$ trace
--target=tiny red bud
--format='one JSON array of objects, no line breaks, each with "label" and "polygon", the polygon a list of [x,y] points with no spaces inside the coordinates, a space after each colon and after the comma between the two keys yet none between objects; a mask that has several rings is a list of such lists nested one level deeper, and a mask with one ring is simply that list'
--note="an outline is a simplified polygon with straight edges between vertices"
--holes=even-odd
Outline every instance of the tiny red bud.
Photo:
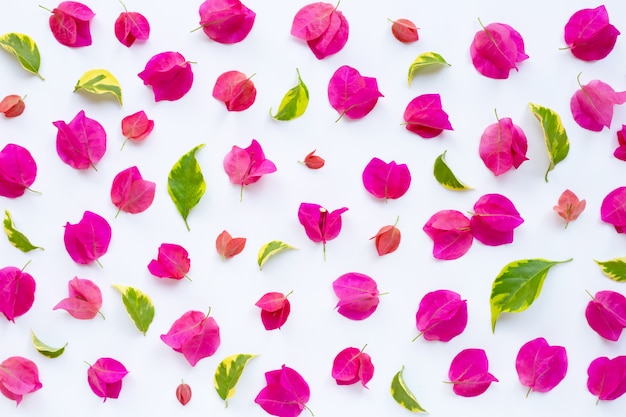
[{"label": "tiny red bud", "polygon": [[394,21],[393,20],[391,29],[393,34],[395,38],[401,42],[406,43],[416,42],[419,38],[416,25],[411,21],[406,19],[398,19]]},{"label": "tiny red bud", "polygon": [[308,168],[313,169],[319,169],[324,166],[325,162],[325,160],[317,155],[313,155],[315,152],[315,150],[307,154],[307,155],[304,160],[304,163]]},{"label": "tiny red bud", "polygon": [[389,225],[381,228],[376,235],[369,239],[375,239],[375,243],[378,254],[381,256],[394,252],[399,246],[401,238],[401,233],[399,229],[394,226]]},{"label": "tiny red bud", "polygon": [[0,113],[4,113],[5,117],[11,118],[12,117],[16,117],[22,114],[25,108],[25,104],[23,100],[20,96],[16,95],[9,95],[0,101]]},{"label": "tiny red bud", "polygon": [[192,395],[192,393],[191,389],[189,385],[183,382],[180,383],[176,389],[176,396],[178,400],[183,406],[187,404],[190,400]]}]

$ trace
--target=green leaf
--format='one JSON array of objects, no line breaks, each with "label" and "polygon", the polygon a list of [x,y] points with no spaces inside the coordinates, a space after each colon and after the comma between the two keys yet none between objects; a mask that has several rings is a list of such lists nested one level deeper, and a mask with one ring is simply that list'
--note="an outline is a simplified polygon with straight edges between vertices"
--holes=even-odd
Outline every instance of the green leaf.
[{"label": "green leaf", "polygon": [[218,365],[214,377],[214,385],[217,392],[221,399],[225,401],[226,407],[228,406],[228,399],[234,395],[236,386],[242,374],[245,367],[249,361],[259,355],[249,354],[234,354],[223,359]]},{"label": "green leaf", "polygon": [[555,168],[556,165],[567,157],[569,150],[569,141],[559,115],[551,109],[531,103],[528,103],[532,112],[540,122],[543,130],[546,147],[550,162],[545,175],[545,181],[548,182],[548,173]]},{"label": "green leaf", "polygon": [[571,261],[571,258],[564,261],[553,261],[542,259],[530,259],[513,261],[505,266],[494,280],[490,298],[492,331],[495,331],[496,321],[502,312],[516,313],[526,310],[538,297],[540,293],[545,279],[550,269],[555,265]]},{"label": "green leaf", "polygon": [[258,264],[261,271],[263,266],[267,261],[271,257],[286,250],[291,250],[296,248],[281,241],[275,240],[267,243],[261,246],[258,253]]},{"label": "green leaf", "polygon": [[63,347],[59,348],[54,348],[47,345],[37,338],[34,332],[31,329],[31,339],[33,345],[39,353],[49,358],[56,358],[60,356],[64,353],[65,348],[68,344],[67,342]]},{"label": "green leaf", "polygon": [[15,56],[18,60],[21,66],[28,71],[38,76],[43,80],[44,78],[39,74],[40,62],[40,54],[37,46],[33,39],[24,34],[12,32],[13,33],[6,33],[0,37],[0,46],[7,51]]},{"label": "green leaf", "polygon": [[195,147],[190,151],[181,157],[173,166],[168,176],[168,192],[171,198],[182,217],[189,232],[190,229],[187,220],[190,210],[197,205],[204,194],[206,190],[206,184],[200,166],[195,157],[196,153],[205,145],[202,144]]},{"label": "green leaf", "polygon": [[456,177],[445,161],[445,155],[447,151],[445,151],[436,158],[434,165],[434,176],[439,183],[444,187],[451,190],[468,190],[473,189],[460,181]]},{"label": "green leaf", "polygon": [[44,249],[38,246],[34,246],[24,234],[15,229],[11,216],[8,210],[5,210],[5,216],[3,222],[4,230],[7,236],[10,243],[15,247],[23,252],[28,252],[37,249]]},{"label": "green leaf", "polygon": [[433,52],[426,52],[417,56],[417,57],[411,64],[408,71],[408,80],[409,86],[413,79],[419,71],[430,67],[439,66],[451,66],[440,54]]},{"label": "green leaf", "polygon": [[121,87],[117,79],[108,71],[104,69],[93,69],[84,73],[77,82],[73,92],[75,92],[81,89],[94,94],[111,94],[116,97],[120,105],[122,105],[122,92]]},{"label": "green leaf", "polygon": [[130,317],[136,325],[137,329],[145,335],[149,327],[153,320],[155,312],[153,302],[146,294],[135,288],[121,285],[113,285],[113,288],[120,292],[122,295],[122,301]]},{"label": "green leaf", "polygon": [[[307,108],[309,101],[309,92],[307,87],[302,80],[298,69],[296,69],[298,78],[298,84],[287,92],[284,96],[275,115],[271,115],[274,119],[282,121],[287,121],[295,119],[303,115]],[[270,116],[271,114],[271,108],[270,110]]]},{"label": "green leaf", "polygon": [[391,384],[391,394],[398,404],[412,412],[428,412],[423,408],[421,407],[416,398],[406,385],[402,375],[404,369],[404,365],[401,370],[394,375]]},{"label": "green leaf", "polygon": [[603,273],[607,276],[612,280],[618,282],[626,282],[626,257],[622,257],[604,261],[593,260],[600,266]]}]

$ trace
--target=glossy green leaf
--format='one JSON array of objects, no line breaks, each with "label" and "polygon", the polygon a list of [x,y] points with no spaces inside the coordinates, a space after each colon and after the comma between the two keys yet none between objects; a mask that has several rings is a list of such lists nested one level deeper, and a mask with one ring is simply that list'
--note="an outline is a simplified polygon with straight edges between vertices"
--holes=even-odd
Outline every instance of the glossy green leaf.
[{"label": "glossy green leaf", "polygon": [[427,412],[418,402],[414,395],[406,385],[402,375],[403,373],[404,365],[401,370],[394,375],[391,384],[391,394],[398,404],[412,412]]},{"label": "glossy green leaf", "polygon": [[24,34],[12,32],[0,36],[0,46],[16,57],[23,68],[32,73],[38,75],[43,81],[43,77],[39,74],[40,62],[40,54],[37,46],[33,39]]},{"label": "glossy green leaf", "polygon": [[236,386],[243,372],[245,367],[249,361],[259,355],[249,354],[234,354],[223,359],[218,365],[214,377],[214,385],[217,392],[221,399],[225,401],[226,407],[228,406],[228,399],[234,395]]},{"label": "glossy green leaf", "polygon": [[551,109],[531,103],[528,103],[532,112],[540,122],[542,127],[547,151],[550,163],[545,175],[545,181],[548,182],[548,173],[555,168],[556,165],[567,157],[569,150],[569,142],[568,137],[559,115]]},{"label": "glossy green leaf", "polygon": [[622,257],[604,261],[593,260],[600,266],[603,273],[612,280],[618,282],[626,282],[626,257]]},{"label": "glossy green leaf", "polygon": [[51,347],[41,341],[35,334],[31,329],[31,340],[33,345],[38,352],[43,355],[49,358],[56,358],[60,356],[64,353],[65,348],[68,344],[67,342],[63,347],[57,348]]},{"label": "glossy green leaf", "polygon": [[5,210],[5,216],[3,221],[4,231],[7,236],[10,243],[15,247],[23,252],[28,252],[37,249],[44,249],[40,247],[33,245],[25,235],[17,230],[16,230],[10,214],[8,210]]},{"label": "glossy green leaf", "polygon": [[277,254],[287,250],[297,249],[296,248],[281,241],[275,240],[267,243],[261,246],[258,253],[258,264],[260,269],[262,270],[263,266],[267,261],[268,259]]},{"label": "glossy green leaf", "polygon": [[190,151],[181,157],[173,166],[168,176],[168,192],[171,198],[182,217],[188,230],[190,230],[187,220],[190,210],[197,205],[204,194],[206,190],[206,184],[199,164],[196,158],[196,153],[205,145],[202,144],[195,147]]},{"label": "glossy green leaf", "polygon": [[539,296],[545,279],[550,269],[555,265],[571,261],[571,258],[564,261],[552,261],[538,258],[513,261],[505,266],[494,280],[490,298],[492,331],[495,331],[496,321],[502,312],[516,313],[526,310]]},{"label": "glossy green leaf", "polygon": [[[287,121],[295,119],[303,115],[307,108],[309,101],[309,92],[307,87],[302,80],[299,72],[296,68],[298,79],[298,84],[287,92],[280,103],[277,113],[271,116],[275,119],[282,121]],[[271,114],[271,108],[270,110],[270,116]]]},{"label": "glossy green leaf", "polygon": [[153,320],[155,312],[153,302],[146,294],[135,288],[122,285],[114,285],[112,287],[121,293],[123,303],[130,317],[136,325],[137,329],[145,335],[149,327]]},{"label": "glossy green leaf", "polygon": [[451,66],[440,54],[433,52],[425,52],[417,56],[417,57],[411,64],[408,71],[408,80],[409,86],[413,79],[419,71],[429,68],[434,67]]},{"label": "glossy green leaf", "polygon": [[93,69],[84,73],[77,82],[73,92],[83,89],[82,90],[95,94],[110,94],[116,97],[120,105],[122,105],[122,92],[121,87],[117,79],[108,71],[104,69]]},{"label": "glossy green leaf", "polygon": [[448,189],[453,190],[460,191],[473,189],[457,179],[457,178],[447,164],[445,160],[445,155],[447,151],[445,151],[436,158],[434,165],[434,176],[439,183],[444,187]]}]

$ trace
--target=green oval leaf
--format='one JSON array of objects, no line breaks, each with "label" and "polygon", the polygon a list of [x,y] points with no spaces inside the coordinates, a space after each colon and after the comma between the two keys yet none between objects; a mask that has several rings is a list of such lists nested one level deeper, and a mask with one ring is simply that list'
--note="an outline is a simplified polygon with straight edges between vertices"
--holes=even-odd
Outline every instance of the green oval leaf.
[{"label": "green oval leaf", "polygon": [[564,128],[559,115],[551,109],[531,103],[528,103],[532,112],[540,122],[542,127],[547,151],[550,163],[545,175],[545,181],[548,182],[548,173],[555,168],[556,165],[567,157],[569,150],[569,142],[567,134]]},{"label": "green oval leaf", "polygon": [[[277,113],[271,116],[276,120],[285,121],[292,120],[302,116],[308,107],[309,99],[309,92],[307,87],[302,81],[298,68],[297,70],[298,84],[287,92],[284,96],[279,106]],[[270,110],[270,116],[271,114],[271,108]]]},{"label": "green oval leaf", "polygon": [[604,261],[593,260],[600,266],[603,273],[612,280],[618,282],[626,282],[626,257],[622,257]]},{"label": "green oval leaf", "polygon": [[286,250],[298,249],[279,240],[275,240],[267,243],[261,246],[258,253],[258,258],[257,260],[260,270],[262,270],[263,266],[267,261],[271,257]]},{"label": "green oval leaf", "polygon": [[121,87],[117,79],[108,70],[102,69],[93,69],[84,73],[79,79],[74,89],[75,92],[81,89],[94,94],[111,94],[116,97],[120,105],[122,105],[122,92]]},{"label": "green oval leaf", "polygon": [[453,190],[460,191],[473,189],[457,179],[457,178],[447,164],[445,160],[445,155],[447,151],[445,151],[436,158],[434,165],[434,176],[439,183],[444,187],[448,189]]},{"label": "green oval leaf", "polygon": [[41,341],[35,334],[31,329],[31,340],[33,345],[40,354],[49,358],[56,358],[60,356],[64,353],[65,348],[68,344],[67,342],[62,348],[57,348],[51,347]]},{"label": "green oval leaf", "polygon": [[3,221],[4,231],[7,236],[10,243],[15,247],[23,252],[28,252],[37,249],[43,249],[42,247],[36,246],[32,244],[26,236],[22,233],[15,229],[11,216],[8,210],[5,210],[5,216]]},{"label": "green oval leaf", "polygon": [[171,198],[182,217],[189,232],[190,229],[187,220],[190,210],[197,205],[204,194],[206,190],[206,184],[199,164],[195,156],[198,151],[205,145],[202,144],[195,147],[190,151],[181,157],[173,166],[168,176],[168,192]]},{"label": "green oval leaf", "polygon": [[539,296],[545,279],[550,269],[555,265],[571,261],[571,258],[564,261],[552,261],[538,258],[513,261],[505,266],[494,280],[490,298],[492,331],[495,331],[496,321],[502,312],[516,313],[526,310]]},{"label": "green oval leaf", "polygon": [[440,54],[433,52],[426,52],[417,56],[417,57],[411,64],[408,71],[408,80],[409,86],[418,72],[426,68],[446,66],[451,66]]},{"label": "green oval leaf", "polygon": [[242,374],[245,367],[249,361],[259,355],[249,354],[235,354],[224,358],[218,365],[214,377],[214,385],[217,392],[221,399],[225,401],[226,408],[228,405],[228,399],[234,395],[236,386]]},{"label": "green oval leaf", "polygon": [[145,335],[149,327],[153,320],[155,312],[153,302],[146,294],[135,288],[122,285],[113,285],[112,287],[121,293],[123,303],[130,317],[139,331],[140,331]]},{"label": "green oval leaf", "polygon": [[403,373],[404,365],[401,370],[394,375],[391,384],[391,394],[397,403],[411,412],[427,412],[418,402],[416,398],[406,385],[402,375]]},{"label": "green oval leaf", "polygon": [[19,33],[12,32],[4,34],[0,38],[0,46],[7,51],[15,56],[22,67],[28,71],[38,76],[43,80],[44,78],[39,74],[40,62],[40,54],[37,46],[33,39],[27,35]]}]

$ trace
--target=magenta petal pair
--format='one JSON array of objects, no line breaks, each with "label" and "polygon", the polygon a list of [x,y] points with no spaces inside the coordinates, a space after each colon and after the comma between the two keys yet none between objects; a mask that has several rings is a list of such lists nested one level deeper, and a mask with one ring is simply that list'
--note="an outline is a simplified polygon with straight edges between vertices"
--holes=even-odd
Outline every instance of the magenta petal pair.
[{"label": "magenta petal pair", "polygon": [[112,235],[110,225],[104,218],[97,214],[89,211],[85,211],[80,221],[74,225],[67,222],[65,226],[64,237],[65,248],[70,256],[76,263],[86,265],[98,260],[102,256],[107,252]]},{"label": "magenta petal pair", "polygon": [[563,380],[567,372],[568,366],[567,354],[565,348],[561,346],[551,346],[545,339],[540,337],[532,340],[524,344],[520,349],[516,358],[515,367],[521,384],[529,388],[528,392],[532,391],[537,392],[546,392],[550,391]]},{"label": "magenta petal pair", "polygon": [[425,139],[429,139],[438,136],[445,130],[453,130],[448,114],[442,108],[441,98],[439,94],[424,94],[414,98],[408,103],[403,116],[406,129],[420,136]]},{"label": "magenta petal pair", "polygon": [[161,340],[175,351],[183,354],[185,358],[191,366],[195,366],[199,360],[213,355],[221,344],[220,329],[215,319],[199,311],[191,310],[186,312],[179,318],[175,321],[167,333],[160,336]]},{"label": "magenta petal pair", "polygon": [[193,74],[191,64],[180,53],[168,51],[153,56],[147,63],[144,70],[138,74],[143,83],[152,87],[154,98],[156,102],[164,100],[171,101],[175,101],[181,98],[190,90],[193,83]]},{"label": "magenta petal pair", "polygon": [[488,360],[484,349],[465,349],[456,355],[451,363],[448,375],[449,380],[453,385],[453,390],[455,394],[465,397],[474,397],[482,394],[488,389],[492,382],[498,382],[497,378],[488,372]]},{"label": "magenta petal pair", "polygon": [[470,226],[470,219],[458,210],[441,210],[431,216],[423,227],[424,232],[433,240],[433,249],[432,254],[435,259],[448,260],[458,259],[468,251],[473,242],[473,235]]},{"label": "magenta petal pair", "polygon": [[265,373],[266,385],[257,395],[254,401],[265,410],[268,414],[281,417],[298,417],[306,407],[306,403],[310,400],[310,389],[307,383],[301,375],[292,368],[283,365],[280,369],[269,371]]},{"label": "magenta petal pair", "polygon": [[605,127],[610,128],[613,116],[613,109],[614,105],[619,105],[626,102],[626,91],[620,92],[616,92],[610,85],[598,80],[593,80],[585,85],[580,85],[580,89],[575,92],[570,101],[570,108],[575,121],[583,128],[593,131],[600,131]]},{"label": "magenta petal pair", "polygon": [[95,15],[91,9],[85,5],[81,3],[73,1],[62,1],[57,7],[52,10],[52,14],[49,19],[49,25],[53,35],[58,42],[69,47],[77,47],[88,46],[92,44],[92,40],[90,30],[90,21]]},{"label": "magenta petal pair", "polygon": [[519,33],[509,25],[501,23],[491,23],[477,32],[470,46],[470,53],[473,65],[479,73],[487,77],[497,79],[508,79],[511,68],[517,70],[517,63],[528,59],[528,55],[525,54],[523,39]]},{"label": "magenta petal pair", "polygon": [[85,116],[85,112],[82,109],[68,124],[63,121],[56,121],[52,123],[58,130],[56,140],[56,146],[57,152],[62,161],[73,168],[78,169],[87,169],[91,167],[95,168],[95,164],[103,157],[106,151],[106,133],[102,125],[95,120]]},{"label": "magenta petal pair", "polygon": [[149,38],[150,30],[150,26],[148,21],[142,13],[134,12],[128,12],[124,6],[125,11],[120,14],[116,20],[114,26],[115,35],[119,42],[128,47],[132,46],[136,40],[144,41]]},{"label": "magenta petal pair", "polygon": [[367,318],[375,312],[379,303],[379,293],[376,282],[370,277],[360,273],[352,272],[341,275],[333,283],[333,289],[339,300],[336,306],[338,313],[347,318],[353,320],[362,320]]},{"label": "magenta petal pair", "polygon": [[224,44],[232,44],[240,42],[247,37],[253,26],[255,20],[256,14],[244,5],[238,0],[206,0],[200,6],[199,11],[201,28],[208,37],[216,42]]},{"label": "magenta petal pair", "polygon": [[280,329],[287,319],[290,313],[290,303],[286,296],[284,294],[277,292],[270,292],[263,295],[255,304],[257,307],[261,308],[261,319],[265,329],[268,330]]},{"label": "magenta petal pair", "polygon": [[607,357],[598,357],[591,362],[587,370],[588,375],[587,386],[590,393],[597,396],[598,400],[614,400],[620,397],[626,393],[626,356],[622,355],[610,359]]},{"label": "magenta petal pair", "polygon": [[148,209],[153,202],[155,194],[156,184],[151,181],[144,180],[137,167],[133,166],[122,171],[116,175],[113,181],[110,194],[112,203],[118,208],[118,212],[122,211],[133,214],[140,213]]},{"label": "magenta petal pair", "polygon": [[30,152],[25,148],[19,145],[8,143],[0,152],[0,196],[11,198],[16,198],[22,196],[35,180],[37,173],[37,165]]},{"label": "magenta petal pair", "polygon": [[7,398],[16,402],[16,406],[20,404],[25,394],[34,392],[43,387],[39,379],[39,374],[37,365],[32,361],[26,358],[19,356],[12,356],[0,362],[0,392]]},{"label": "magenta petal pair", "polygon": [[362,386],[367,388],[366,384],[372,379],[374,372],[374,367],[370,355],[354,347],[348,347],[339,352],[334,359],[331,374],[338,385],[351,385],[361,381]]},{"label": "magenta petal pair", "polygon": [[371,112],[377,103],[379,97],[383,97],[382,93],[378,90],[378,86],[376,78],[363,76],[355,68],[345,65],[336,70],[329,81],[327,92],[330,105],[340,114],[338,121],[344,116],[350,119],[359,119],[364,117]]},{"label": "magenta petal pair", "polygon": [[298,212],[298,218],[300,223],[304,228],[307,235],[313,242],[322,242],[325,260],[326,246],[327,241],[334,239],[339,235],[342,227],[342,222],[341,215],[349,209],[345,207],[330,212],[325,208],[317,204],[309,203],[301,203]]},{"label": "magenta petal pair", "polygon": [[498,119],[497,123],[492,124],[487,127],[481,136],[479,148],[479,154],[486,167],[496,176],[503,174],[513,168],[517,169],[524,161],[528,160],[526,154],[528,145],[526,137],[522,129],[517,125],[513,124],[511,118],[506,118]]},{"label": "magenta petal pair", "polygon": [[121,391],[123,378],[129,373],[122,363],[112,358],[104,357],[97,360],[94,364],[89,366],[87,373],[88,381],[90,387],[96,396],[103,398],[105,402],[107,398],[118,398]]},{"label": "magenta petal pair", "polygon": [[375,197],[382,199],[396,199],[404,195],[407,191],[411,182],[411,176],[408,168],[406,164],[398,164],[394,161],[387,163],[378,158],[373,158],[367,165],[364,170],[362,176],[363,185],[367,191]]},{"label": "magenta petal pair", "polygon": [[75,277],[68,282],[68,289],[69,295],[54,306],[53,310],[61,309],[65,310],[73,317],[77,319],[86,320],[94,318],[98,313],[102,305],[102,296],[100,288],[91,280]]},{"label": "magenta petal pair", "polygon": [[467,325],[468,316],[466,300],[462,300],[459,294],[455,292],[447,290],[436,290],[425,295],[420,302],[418,310],[416,314],[416,326],[420,333],[418,336],[423,336],[425,340],[438,340],[444,342],[448,342],[453,338],[461,334]]},{"label": "magenta petal pair", "polygon": [[524,221],[511,201],[503,195],[497,194],[486,194],[479,198],[474,207],[474,213],[470,221],[470,225],[473,236],[483,244],[491,246],[497,246],[513,242],[513,235],[514,229],[521,225]]},{"label": "magenta petal pair", "polygon": [[619,233],[626,233],[626,187],[618,187],[605,196],[601,205],[601,220],[614,226],[615,230]]},{"label": "magenta petal pair", "polygon": [[601,5],[593,9],[582,9],[574,13],[567,22],[564,28],[564,40],[569,47],[571,52],[575,57],[585,61],[595,61],[605,58],[613,49],[616,43],[617,37],[620,33],[613,25],[609,23],[609,17],[605,6]]},{"label": "magenta petal pair", "polygon": [[603,338],[612,341],[617,341],[620,337],[623,330],[626,326],[626,296],[614,291],[606,290],[604,291],[598,291],[593,297],[586,307],[585,314],[586,319],[590,327]]},{"label": "magenta petal pair", "polygon": [[31,275],[16,267],[10,266],[0,269],[0,303],[0,312],[5,316],[7,320],[14,322],[15,317],[21,316],[30,310],[34,302],[36,286],[36,282]]},{"label": "magenta petal pair", "polygon": [[153,259],[148,265],[148,269],[151,274],[159,278],[167,278],[177,280],[179,280],[186,276],[190,269],[190,261],[187,250],[178,244],[164,243],[159,246],[157,259]]},{"label": "magenta petal pair", "polygon": [[305,41],[318,60],[339,52],[344,47],[348,39],[349,33],[349,25],[347,20],[341,11],[337,10],[337,6],[332,4],[320,2],[315,2],[302,7],[296,14],[293,20],[291,30],[291,35]]},{"label": "magenta petal pair", "polygon": [[229,178],[230,182],[240,186],[240,201],[242,198],[243,188],[260,180],[262,176],[272,173],[276,171],[276,167],[274,163],[266,158],[261,146],[256,139],[252,139],[251,144],[246,148],[241,148],[235,145],[225,156],[223,162],[224,169]]}]

